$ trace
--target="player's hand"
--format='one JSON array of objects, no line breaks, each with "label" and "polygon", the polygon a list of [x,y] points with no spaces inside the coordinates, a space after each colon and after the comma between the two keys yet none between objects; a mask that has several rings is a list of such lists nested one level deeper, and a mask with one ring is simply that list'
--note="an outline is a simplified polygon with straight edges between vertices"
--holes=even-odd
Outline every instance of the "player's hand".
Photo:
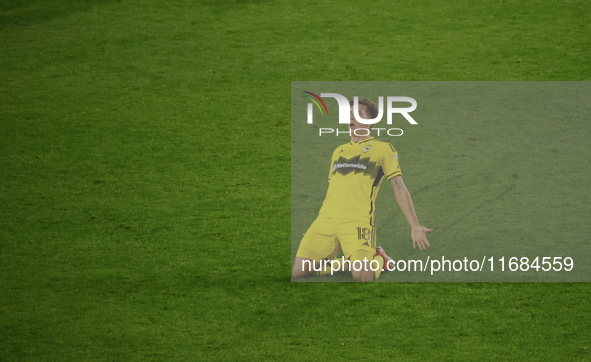
[{"label": "player's hand", "polygon": [[433,230],[422,226],[418,226],[413,228],[412,227],[411,236],[413,243],[413,249],[417,249],[417,245],[420,250],[425,250],[426,248],[430,246],[425,234],[428,232],[432,232]]}]

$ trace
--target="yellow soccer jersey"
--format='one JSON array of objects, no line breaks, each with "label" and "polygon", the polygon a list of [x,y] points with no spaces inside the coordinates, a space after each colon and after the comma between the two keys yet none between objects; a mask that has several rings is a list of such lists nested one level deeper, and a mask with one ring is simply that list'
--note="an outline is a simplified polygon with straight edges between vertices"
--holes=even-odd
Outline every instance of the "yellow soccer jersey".
[{"label": "yellow soccer jersey", "polygon": [[337,147],[333,153],[329,177],[329,185],[326,197],[320,210],[319,215],[323,217],[354,218],[362,218],[369,217],[369,221],[372,226],[375,207],[375,201],[382,181],[402,174],[398,162],[398,154],[390,143],[377,140],[372,137],[356,143],[352,142]]}]

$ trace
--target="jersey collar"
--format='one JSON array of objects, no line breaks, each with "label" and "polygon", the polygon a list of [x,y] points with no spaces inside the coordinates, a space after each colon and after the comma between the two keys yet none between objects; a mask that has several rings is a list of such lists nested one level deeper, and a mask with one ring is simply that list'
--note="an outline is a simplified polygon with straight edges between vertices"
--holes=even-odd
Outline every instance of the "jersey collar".
[{"label": "jersey collar", "polygon": [[368,141],[373,140],[374,140],[374,137],[370,137],[370,138],[365,139],[361,141],[355,143],[352,141],[350,141],[351,146],[352,145],[357,144],[361,144]]}]

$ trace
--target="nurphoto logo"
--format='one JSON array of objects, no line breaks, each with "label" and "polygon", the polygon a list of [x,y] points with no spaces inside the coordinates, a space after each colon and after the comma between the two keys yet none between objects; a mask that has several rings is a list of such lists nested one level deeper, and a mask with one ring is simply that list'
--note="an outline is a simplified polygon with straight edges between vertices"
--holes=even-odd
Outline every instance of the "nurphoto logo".
[{"label": "nurphoto logo", "polygon": [[[343,95],[336,93],[321,93],[320,96],[311,92],[303,91],[303,97],[312,102],[307,104],[307,124],[313,124],[314,104],[321,114],[328,115],[330,111],[322,98],[330,97],[336,100],[338,105],[338,110],[339,124],[349,124],[351,121],[350,117],[351,113],[350,104],[349,100]],[[387,125],[392,125],[393,114],[400,114],[412,125],[419,124],[408,114],[417,109],[417,101],[413,98],[401,96],[386,96],[386,121]],[[333,134],[337,136],[344,134],[351,136],[352,131],[356,136],[366,136],[375,131],[378,137],[382,133],[392,136],[402,136],[403,130],[399,128],[384,128],[372,127],[370,128],[361,128],[353,130],[342,131],[335,128],[319,128],[319,136],[326,134]],[[373,126],[382,120],[384,113],[384,96],[378,97],[378,114],[376,118],[370,119],[362,118],[359,114],[359,96],[353,96],[353,115],[356,121],[362,124]],[[409,107],[395,107],[394,103],[410,103]]]}]

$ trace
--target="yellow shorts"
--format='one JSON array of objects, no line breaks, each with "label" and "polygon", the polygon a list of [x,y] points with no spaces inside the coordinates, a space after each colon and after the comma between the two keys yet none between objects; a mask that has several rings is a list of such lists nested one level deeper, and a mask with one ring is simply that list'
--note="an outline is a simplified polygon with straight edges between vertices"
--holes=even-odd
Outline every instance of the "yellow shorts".
[{"label": "yellow shorts", "polygon": [[366,251],[371,253],[371,255],[375,255],[376,241],[376,229],[369,222],[369,218],[365,219],[329,218],[318,217],[312,224],[301,241],[296,256],[313,260],[333,260],[341,249],[346,259],[350,258],[352,254],[361,251]]}]

